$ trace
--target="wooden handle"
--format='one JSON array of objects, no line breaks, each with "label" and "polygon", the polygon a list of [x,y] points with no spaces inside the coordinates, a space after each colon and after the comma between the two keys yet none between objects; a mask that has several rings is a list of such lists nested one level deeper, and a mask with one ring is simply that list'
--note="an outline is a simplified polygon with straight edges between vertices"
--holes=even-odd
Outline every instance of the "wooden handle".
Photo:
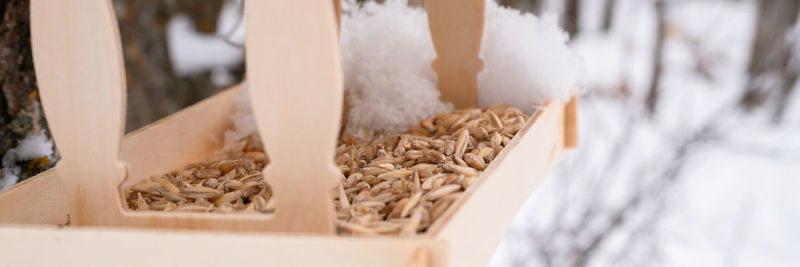
[{"label": "wooden handle", "polygon": [[[337,31],[339,31],[341,27],[341,11],[342,13],[341,6],[341,1],[343,0],[333,0],[334,8],[334,12],[336,20],[337,26]],[[339,36],[338,32],[337,35],[338,36]]]},{"label": "wooden handle", "polygon": [[433,63],[433,68],[438,76],[438,86],[442,100],[454,103],[456,108],[468,108],[477,106],[477,81],[476,76],[483,68],[483,63],[479,56],[484,27],[485,0],[427,0],[425,4],[432,38],[437,57]]},{"label": "wooden handle", "polygon": [[[350,108],[350,104],[348,99],[349,95],[349,91],[344,91],[342,112],[341,114],[340,133],[344,132],[346,126],[348,121],[349,114]],[[342,4],[341,6],[343,0],[332,0],[334,4],[334,13],[336,18],[337,24],[337,38],[341,38],[341,24]]]},{"label": "wooden handle", "polygon": [[333,207],[330,193],[339,180],[341,175],[332,161],[334,154],[342,107],[343,84],[334,7],[330,0],[267,0],[246,2],[247,30],[246,57],[249,76],[248,84],[259,131],[271,161],[265,170],[265,177],[274,189],[276,210],[275,218],[277,230],[328,233],[333,233]]},{"label": "wooden handle", "polygon": [[565,107],[565,128],[564,148],[573,148],[577,147],[579,143],[578,126],[578,95],[574,95],[570,100]]},{"label": "wooden handle", "polygon": [[32,0],[31,5],[31,34],[35,69],[43,106],[57,149],[62,157],[55,170],[64,181],[65,186],[74,188],[65,188],[69,195],[68,200],[73,224],[104,224],[106,216],[82,216],[86,214],[115,214],[121,205],[121,197],[115,192],[116,198],[108,199],[109,191],[117,187],[125,176],[125,169],[119,161],[119,147],[124,128],[125,89],[124,70],[117,23],[109,0],[57,1]]}]

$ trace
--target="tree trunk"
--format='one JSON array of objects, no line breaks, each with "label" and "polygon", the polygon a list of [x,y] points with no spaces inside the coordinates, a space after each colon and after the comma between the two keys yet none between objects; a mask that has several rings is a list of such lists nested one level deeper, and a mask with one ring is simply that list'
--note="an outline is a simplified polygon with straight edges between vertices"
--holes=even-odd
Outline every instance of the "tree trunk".
[{"label": "tree trunk", "polygon": [[[34,70],[30,39],[29,0],[7,0],[0,2],[0,71],[0,160],[4,157],[7,151],[17,146],[19,140],[31,134],[40,134],[47,126],[38,97],[38,87]],[[48,159],[31,164],[27,162],[15,162],[21,169],[19,180],[24,180],[53,165]]]},{"label": "tree trunk", "polygon": [[565,13],[564,29],[570,34],[570,38],[574,38],[579,32],[579,19],[580,15],[579,10],[580,0],[567,0],[565,3]]},{"label": "tree trunk", "polygon": [[793,89],[798,79],[797,70],[793,70],[789,67],[792,50],[786,38],[787,33],[797,21],[800,8],[800,1],[792,0],[760,0],[755,38],[748,70],[749,74],[749,79],[740,103],[745,109],[750,110],[764,105],[771,96],[776,102],[774,113],[774,119],[779,122],[787,105],[787,97]]},{"label": "tree trunk", "polygon": [[606,0],[606,2],[604,6],[603,15],[603,22],[601,30],[605,33],[611,32],[610,31],[613,25],[614,15],[614,11],[616,7],[616,0]]},{"label": "tree trunk", "polygon": [[514,8],[520,10],[524,12],[529,12],[538,15],[542,12],[543,7],[545,0],[498,0],[499,4],[502,6]]},{"label": "tree trunk", "polygon": [[646,99],[645,107],[649,115],[653,115],[657,110],[657,106],[660,93],[660,83],[662,71],[663,59],[663,49],[665,40],[666,28],[666,3],[660,0],[655,2],[656,17],[657,21],[656,46],[654,49],[652,58],[653,64],[652,77],[650,87]]}]

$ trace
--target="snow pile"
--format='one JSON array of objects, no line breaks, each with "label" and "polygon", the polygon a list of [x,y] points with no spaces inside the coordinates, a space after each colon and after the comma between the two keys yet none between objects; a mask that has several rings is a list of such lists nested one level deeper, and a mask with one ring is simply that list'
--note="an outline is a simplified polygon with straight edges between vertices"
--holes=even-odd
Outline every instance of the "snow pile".
[{"label": "snow pile", "polygon": [[30,160],[46,156],[52,159],[53,153],[53,142],[43,133],[36,135],[29,135],[22,139],[16,147],[7,151],[2,160],[2,175],[0,178],[0,191],[17,183],[19,179],[20,169],[17,165],[17,162]]},{"label": "snow pile", "polygon": [[[576,251],[584,252],[591,245],[590,257],[581,259],[584,266],[644,266],[653,265],[676,266],[797,266],[800,258],[796,252],[800,239],[800,211],[797,207],[800,169],[800,128],[789,118],[782,124],[773,124],[758,114],[746,115],[736,112],[719,113],[725,105],[735,105],[743,93],[757,16],[757,1],[686,1],[670,6],[667,19],[677,31],[666,40],[658,119],[643,118],[641,104],[650,84],[655,33],[655,11],[651,1],[626,0],[617,2],[615,29],[607,33],[584,32],[571,44],[592,57],[585,58],[588,76],[586,82],[592,89],[616,77],[625,80],[632,97],[588,97],[580,109],[580,127],[582,134],[579,148],[565,155],[563,161],[522,208],[496,252],[492,266],[575,265]],[[713,139],[686,152],[686,164],[671,181],[661,180],[672,188],[663,187],[661,195],[641,190],[661,168],[671,168],[663,158],[678,149],[678,144],[713,116],[718,116]],[[619,201],[642,195],[636,207],[625,211],[623,223],[608,229],[596,228],[608,226]],[[707,50],[714,56],[708,67],[714,78],[709,80],[697,73],[698,63],[706,59]],[[581,14],[594,13],[583,4]],[[601,77],[605,71],[614,77]],[[800,94],[794,93],[795,101],[800,100]],[[800,115],[800,109],[794,109],[794,115]],[[795,34],[800,42],[800,28]],[[646,172],[636,171],[646,165]],[[619,70],[602,70],[603,66]]]},{"label": "snow pile", "polygon": [[625,56],[632,52],[626,50],[624,44],[625,40],[615,35],[589,34],[582,34],[576,38],[573,38],[570,45],[576,52],[582,61],[582,72],[581,81],[582,87],[585,87],[594,92],[602,91],[603,93],[610,94],[618,92],[625,82],[624,81],[627,77],[625,59],[631,60]]},{"label": "snow pile", "polygon": [[436,55],[432,43],[424,10],[408,7],[405,1],[390,0],[383,4],[369,2],[360,7],[350,2],[343,3],[343,14],[341,22],[341,47],[346,89],[349,93],[348,98],[350,105],[347,129],[347,134],[355,134],[357,130],[364,128],[387,131],[404,129],[424,118],[453,109],[452,105],[442,103],[439,99],[440,94],[436,88],[436,75],[431,68],[431,63]]},{"label": "snow pile", "polygon": [[[347,128],[347,134],[353,134],[360,129],[387,131],[403,129],[416,123],[421,119],[453,108],[450,103],[441,103],[436,85],[436,76],[431,67],[431,63],[436,55],[432,44],[425,10],[408,7],[406,0],[389,0],[382,4],[370,2],[360,6],[348,1],[343,6],[341,36],[342,54],[345,76],[345,88],[349,93],[350,109]],[[483,107],[503,103],[529,111],[550,100],[567,97],[578,92],[579,59],[566,45],[569,37],[558,26],[554,17],[540,19],[530,14],[523,14],[515,10],[500,7],[490,0],[487,5],[485,31],[480,56],[484,61],[484,69],[478,76],[478,93],[479,105]]]},{"label": "snow pile", "polygon": [[569,36],[559,28],[556,17],[546,16],[540,19],[531,14],[524,14],[515,9],[503,8],[493,1],[488,1],[486,11],[485,30],[480,55],[484,62],[484,71],[478,74],[478,95],[479,105],[483,107],[504,103],[530,112],[537,106],[554,99],[565,99],[578,92],[578,81],[580,74],[580,61],[574,52],[567,47]]}]

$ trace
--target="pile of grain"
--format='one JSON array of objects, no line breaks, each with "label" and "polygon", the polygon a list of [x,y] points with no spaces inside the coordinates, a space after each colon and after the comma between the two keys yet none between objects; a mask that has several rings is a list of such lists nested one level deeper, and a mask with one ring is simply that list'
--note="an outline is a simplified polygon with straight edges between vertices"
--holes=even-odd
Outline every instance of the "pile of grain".
[{"label": "pile of grain", "polygon": [[154,176],[148,181],[144,181],[129,188],[126,199],[130,208],[136,210],[185,211],[206,212],[230,212],[237,211],[271,213],[273,209],[270,201],[272,193],[270,188],[264,180],[261,172],[268,162],[263,146],[256,136],[248,136],[233,146],[218,153],[212,158],[200,163],[189,164],[181,170],[164,174],[159,177]]},{"label": "pile of grain", "polygon": [[[338,230],[342,234],[371,235],[412,235],[423,232],[444,213],[477,178],[527,121],[528,116],[518,109],[501,105],[485,109],[470,109],[440,114],[431,119],[426,119],[405,132],[374,135],[362,139],[346,138],[340,140],[334,160],[343,173],[341,184],[334,195]],[[204,212],[250,212],[271,213],[274,209],[270,201],[272,192],[263,179],[261,171],[268,161],[261,142],[254,136],[249,136],[234,146],[201,163],[187,165],[183,170],[164,174],[131,187],[126,195],[129,207],[135,210],[157,210],[173,212],[187,211]]]}]

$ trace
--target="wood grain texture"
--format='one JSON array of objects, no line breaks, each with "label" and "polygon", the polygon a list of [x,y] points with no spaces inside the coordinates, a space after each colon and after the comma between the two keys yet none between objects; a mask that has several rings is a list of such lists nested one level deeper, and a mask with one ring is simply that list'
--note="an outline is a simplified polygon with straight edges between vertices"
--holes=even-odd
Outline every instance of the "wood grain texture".
[{"label": "wood grain texture", "polygon": [[[118,190],[122,190],[147,179],[151,176],[169,172],[188,163],[201,161],[210,157],[223,147],[223,134],[231,126],[230,115],[236,104],[235,98],[243,93],[242,86],[235,86],[229,89],[125,136],[122,143],[122,158],[129,164],[129,175]],[[152,212],[131,211],[125,206],[119,206],[117,226],[147,228],[240,231],[257,231],[261,232],[273,230],[270,224],[271,216],[260,214],[224,214]],[[110,197],[119,197],[117,188],[108,191]]]},{"label": "wood grain texture", "polygon": [[578,117],[579,113],[578,112],[579,98],[575,94],[565,106],[565,116],[564,120],[565,124],[565,135],[564,144],[565,148],[576,148],[579,144],[579,135],[578,126],[579,128]]},{"label": "wood grain texture", "polygon": [[244,92],[242,85],[236,85],[220,93],[188,107],[178,112],[128,134],[124,137],[121,147],[121,157],[128,165],[128,176],[122,184],[120,189],[124,189],[141,182],[152,176],[170,172],[188,164],[205,160],[224,147],[224,132],[232,127],[231,116],[237,104],[235,98]]},{"label": "wood grain texture", "polygon": [[[186,214],[172,214],[153,212],[133,212],[122,206],[121,184],[125,175],[124,165],[119,160],[120,143],[124,113],[124,80],[119,37],[110,2],[106,0],[67,2],[37,0],[32,5],[32,27],[37,74],[40,78],[45,110],[50,119],[54,137],[64,158],[52,172],[64,185],[63,201],[74,225],[92,225],[161,228],[207,229],[257,231],[295,231],[332,233],[333,225],[329,218],[332,208],[328,191],[337,180],[331,160],[339,121],[305,121],[311,128],[274,125],[266,129],[285,129],[310,130],[313,134],[324,133],[325,124],[334,131],[328,131],[328,138],[313,136],[308,143],[275,141],[275,154],[291,160],[272,160],[276,162],[303,163],[297,160],[307,160],[320,168],[300,168],[305,172],[295,176],[278,173],[272,177],[285,177],[281,185],[272,184],[280,193],[280,188],[289,188],[281,196],[290,199],[278,202],[276,207],[287,211],[283,219],[262,215]],[[207,133],[222,133],[228,125],[225,119],[227,111],[218,108],[230,107],[233,102],[229,95],[222,95],[207,102],[216,104],[211,109],[178,114],[133,135],[132,144],[141,150],[129,155],[132,162],[137,165],[135,181],[145,178],[140,172],[166,169],[164,162],[175,163],[179,160],[194,160],[195,156],[164,156],[162,161],[152,150],[165,153],[208,151],[216,147],[209,143]],[[308,24],[327,28],[335,32],[333,13],[330,1],[326,10],[317,10],[328,15]],[[289,177],[325,178],[327,174],[330,185],[312,182],[307,191]],[[321,113],[334,116],[341,104],[336,96],[316,99],[322,102],[339,103]],[[192,132],[183,137],[178,135],[190,128],[198,130],[206,124],[206,133]],[[299,147],[303,158],[292,158],[290,147]],[[292,105],[287,108],[267,111],[274,115],[303,105]],[[264,97],[255,96],[255,106],[279,106],[257,102]],[[334,44],[318,45],[328,47],[338,56],[338,49]],[[324,157],[326,146],[319,143],[328,141],[330,156]],[[337,84],[329,80],[314,80],[324,84]],[[331,167],[327,169],[321,158],[327,158]],[[319,207],[323,211],[315,212],[309,207]],[[337,70],[328,70],[336,79]],[[302,146],[318,148],[312,152]],[[295,118],[291,112],[281,115]],[[299,216],[290,216],[290,211],[295,211]],[[284,134],[290,138],[298,135]],[[324,202],[319,205],[310,205],[317,202]],[[310,30],[309,35],[318,33]]]},{"label": "wood grain texture", "polygon": [[[287,267],[322,266],[351,266],[424,267],[428,266],[437,267],[450,266],[448,245],[443,241],[420,239],[396,238],[352,238],[298,235],[277,235],[271,234],[180,231],[164,231],[117,229],[24,227],[4,225],[0,230],[3,241],[3,264],[9,266],[60,266],[66,264],[77,266],[108,266],[111,262],[115,266],[275,266]],[[214,247],[208,251],[201,248],[209,246]],[[43,251],[48,256],[42,257]]]},{"label": "wood grain texture", "polygon": [[559,160],[564,151],[564,103],[555,102],[536,112],[528,122],[481,175],[477,181],[459,198],[441,218],[430,227],[427,234],[433,238],[446,240],[452,245],[453,255],[451,259],[453,266],[486,266],[491,258],[494,251],[519,210],[531,194],[544,180]]},{"label": "wood grain texture", "polygon": [[251,98],[259,131],[271,161],[264,171],[264,176],[273,188],[276,210],[274,218],[276,230],[333,233],[333,207],[330,193],[340,180],[341,174],[333,163],[334,154],[342,109],[343,82],[334,7],[330,0],[308,0],[288,1],[272,0],[268,1],[248,1],[245,6],[247,21],[247,48],[246,56]]},{"label": "wood grain texture", "polygon": [[[342,106],[340,134],[344,131],[348,121],[349,114],[350,108],[350,104],[348,99],[349,97],[349,92],[345,89],[344,94],[342,101],[343,102]],[[342,9],[341,5],[343,0],[332,0],[334,4],[335,8],[335,14],[337,22],[337,31],[338,29],[337,37],[341,38],[341,25]]]},{"label": "wood grain texture", "polygon": [[70,218],[66,201],[68,193],[63,184],[63,181],[56,174],[55,169],[50,169],[3,191],[0,195],[0,223],[35,224],[47,224],[51,225],[66,224],[69,222]]},{"label": "wood grain texture", "polygon": [[337,26],[337,30],[340,30],[341,26],[341,11],[342,13],[341,5],[341,1],[343,0],[332,0],[334,5],[334,12],[336,20]]},{"label": "wood grain texture", "polygon": [[[170,264],[191,265],[243,264],[261,262],[277,266],[485,266],[520,207],[548,174],[577,135],[577,96],[568,103],[552,102],[537,112],[467,191],[421,238],[353,238],[324,236],[333,232],[330,191],[341,175],[332,163],[342,107],[342,82],[334,4],[328,0],[277,1],[248,1],[246,7],[248,21],[247,54],[252,101],[261,136],[272,162],[264,171],[278,198],[276,215],[134,212],[122,205],[121,188],[187,163],[211,156],[222,144],[222,132],[230,126],[228,115],[241,88],[235,87],[122,138],[122,123],[125,96],[118,36],[108,0],[64,1],[35,0],[32,6],[34,56],[45,109],[64,159],[54,169],[0,193],[0,202],[17,204],[0,206],[0,223],[63,224],[67,213],[74,227],[63,229],[0,225],[1,249],[7,263],[31,266],[68,262],[98,266],[119,258],[128,258],[131,251],[140,252],[132,265]],[[452,21],[475,22],[476,13],[450,21],[440,21],[448,15],[428,15],[434,18],[431,26],[439,56],[437,70],[474,70],[467,80],[480,70],[479,43],[464,46],[433,32],[477,27]],[[443,0],[425,2],[432,13],[479,11],[481,32],[483,6],[475,1],[457,2]],[[218,253],[198,253],[193,244],[215,244]],[[474,56],[474,60],[449,61],[453,54]],[[126,180],[119,150],[131,169]],[[166,232],[132,228],[173,228]],[[263,231],[294,232],[289,235],[267,234]],[[86,250],[101,256],[85,257]],[[204,232],[173,229],[217,230]],[[100,229],[83,225],[116,227]],[[48,257],[35,256],[46,250]],[[298,232],[319,234],[312,237]]]},{"label": "wood grain texture", "polygon": [[43,105],[54,140],[62,157],[53,171],[55,176],[62,179],[68,207],[74,224],[99,225],[109,225],[114,221],[111,216],[96,216],[100,214],[114,214],[121,205],[121,197],[108,198],[110,189],[116,188],[125,176],[125,169],[119,161],[119,147],[123,132],[125,91],[123,64],[118,29],[110,1],[101,0],[71,1],[56,1],[36,0],[31,2],[31,28],[34,62]]},{"label": "wood grain texture", "polygon": [[483,68],[483,63],[479,56],[484,27],[485,0],[433,0],[425,2],[425,6],[434,47],[438,56],[433,63],[433,68],[438,77],[438,86],[442,100],[454,103],[456,108],[469,108],[477,106],[477,75]]}]

